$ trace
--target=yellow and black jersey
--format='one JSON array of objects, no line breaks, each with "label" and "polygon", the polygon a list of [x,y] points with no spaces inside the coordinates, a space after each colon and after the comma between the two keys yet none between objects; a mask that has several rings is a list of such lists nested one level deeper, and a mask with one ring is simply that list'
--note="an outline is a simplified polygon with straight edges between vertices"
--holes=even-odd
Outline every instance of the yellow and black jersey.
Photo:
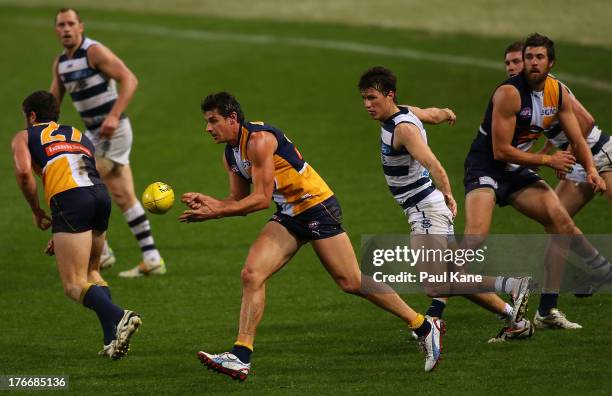
[{"label": "yellow and black jersey", "polygon": [[35,124],[27,129],[29,150],[31,154],[33,163],[42,171],[42,179],[47,203],[55,194],[74,188],[103,184],[96,169],[94,155],[94,147],[91,141],[77,129],[71,126],[58,124],[54,122]]},{"label": "yellow and black jersey", "polygon": [[259,132],[267,132],[274,135],[278,145],[274,155],[274,186],[273,199],[282,213],[292,216],[297,215],[329,198],[333,195],[332,191],[318,174],[304,159],[293,143],[278,129],[262,122],[246,122],[240,126],[238,141],[236,146],[227,145],[225,151],[225,158],[232,171],[237,175],[251,183],[251,163],[247,155],[247,144],[252,133]]}]

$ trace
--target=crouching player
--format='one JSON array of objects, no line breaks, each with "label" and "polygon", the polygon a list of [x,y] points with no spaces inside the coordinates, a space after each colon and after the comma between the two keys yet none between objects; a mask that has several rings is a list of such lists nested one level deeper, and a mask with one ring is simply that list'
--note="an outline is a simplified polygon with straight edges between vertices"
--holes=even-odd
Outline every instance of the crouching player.
[{"label": "crouching player", "polygon": [[[104,348],[98,353],[116,360],[121,358],[128,352],[130,339],[142,322],[140,316],[134,312],[122,309],[113,303],[108,285],[101,276],[99,270],[100,255],[103,247],[111,208],[110,197],[96,170],[93,143],[77,129],[71,126],[58,124],[59,106],[51,92],[37,91],[26,98],[22,105],[27,128],[17,133],[11,141],[17,182],[32,211],[36,225],[42,230],[52,228],[53,236],[47,248],[47,253],[55,255],[65,294],[72,299],[95,311],[100,321],[104,336]],[[51,219],[40,206],[37,191],[37,183],[32,173],[33,170],[41,176],[46,199],[51,209]]]}]

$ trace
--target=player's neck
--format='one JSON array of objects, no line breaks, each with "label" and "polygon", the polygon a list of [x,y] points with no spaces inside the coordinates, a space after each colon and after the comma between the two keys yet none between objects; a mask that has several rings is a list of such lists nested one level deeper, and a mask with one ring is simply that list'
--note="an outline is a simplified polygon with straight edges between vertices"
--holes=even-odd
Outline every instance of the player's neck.
[{"label": "player's neck", "polygon": [[382,121],[385,121],[392,117],[392,116],[400,111],[400,109],[396,104],[392,104],[388,109],[388,110],[384,115]]},{"label": "player's neck", "polygon": [[84,38],[84,36],[81,36],[76,45],[72,47],[69,48],[65,47],[66,52],[66,56],[69,58],[72,58],[75,53],[81,46],[83,42]]}]

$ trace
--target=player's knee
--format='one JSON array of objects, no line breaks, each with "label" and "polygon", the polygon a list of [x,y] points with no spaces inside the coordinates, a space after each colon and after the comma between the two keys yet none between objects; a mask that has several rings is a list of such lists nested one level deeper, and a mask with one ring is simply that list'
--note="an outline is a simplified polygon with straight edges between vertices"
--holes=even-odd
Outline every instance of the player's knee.
[{"label": "player's knee", "polygon": [[550,213],[550,221],[548,225],[545,225],[547,232],[554,234],[573,234],[575,225],[572,219],[564,208],[560,208],[556,209]]},{"label": "player's knee", "polygon": [[78,300],[80,296],[82,288],[79,284],[70,282],[67,282],[63,284],[63,286],[64,294],[69,298],[73,299],[78,301]]},{"label": "player's knee", "polygon": [[247,265],[246,267],[242,269],[241,274],[241,281],[243,288],[256,289],[262,286],[265,280],[265,277],[257,271]]},{"label": "player's knee", "polygon": [[336,278],[336,282],[343,291],[349,294],[354,294],[358,295],[361,294],[361,283],[359,277],[353,278],[344,277]]}]

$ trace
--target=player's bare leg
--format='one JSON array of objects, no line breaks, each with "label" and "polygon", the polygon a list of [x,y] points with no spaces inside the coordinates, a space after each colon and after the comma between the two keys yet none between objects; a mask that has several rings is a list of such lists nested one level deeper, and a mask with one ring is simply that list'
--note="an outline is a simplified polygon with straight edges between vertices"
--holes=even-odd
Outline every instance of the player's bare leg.
[{"label": "player's bare leg", "polygon": [[263,315],[265,304],[265,283],[268,278],[284,266],[300,247],[300,243],[286,228],[274,221],[269,221],[264,227],[260,234],[251,247],[244,266],[241,272],[242,290],[243,291],[240,314],[240,323],[237,341],[249,345],[253,345],[256,331]]},{"label": "player's bare leg", "polygon": [[573,329],[582,328],[578,324],[568,321],[562,313],[556,309],[558,295],[563,278],[567,256],[573,235],[581,234],[580,230],[576,228],[573,221],[552,189],[543,181],[539,181],[515,193],[512,197],[512,206],[523,214],[543,225],[547,233],[551,235],[546,251],[544,266],[544,283],[539,308],[533,323],[538,327],[544,328],[549,327]]},{"label": "player's bare leg", "polygon": [[386,285],[375,282],[372,278],[361,273],[350,239],[345,232],[332,237],[312,241],[311,244],[325,267],[337,284],[346,292],[363,297],[380,307],[404,320],[413,331],[418,335],[421,346],[425,354],[425,371],[429,371],[436,367],[441,353],[441,338],[445,331],[444,323],[436,318],[426,318],[422,315],[418,314],[403,301],[395,291]]},{"label": "player's bare leg", "polygon": [[[464,247],[473,248],[478,248],[484,241],[489,233],[496,202],[495,191],[489,188],[481,188],[470,191],[466,196],[466,220],[464,232]],[[502,315],[506,315],[508,310],[508,305],[500,297],[493,293],[475,293],[477,294],[466,295],[465,297],[482,307],[494,313]]]},{"label": "player's bare leg", "polygon": [[404,302],[391,288],[374,282],[370,277],[362,275],[351,243],[346,232],[332,237],[312,241],[312,246],[323,264],[334,280],[343,291],[363,297],[400,318],[409,324],[417,318],[417,313]]},{"label": "player's bare leg", "polygon": [[559,198],[560,201],[567,211],[570,216],[573,217],[588,203],[592,200],[595,195],[591,186],[586,183],[578,183],[568,180],[561,180],[555,188],[555,192]]},{"label": "player's bare leg", "polygon": [[124,212],[132,207],[138,202],[135,194],[133,177],[131,169],[128,163],[124,165],[115,163],[105,158],[96,157],[99,164],[97,167],[101,177],[108,189],[114,202],[118,205],[122,212]]},{"label": "player's bare leg", "polygon": [[285,227],[274,221],[268,221],[252,245],[241,273],[242,289],[239,329],[237,339],[231,351],[218,354],[212,354],[202,351],[198,352],[198,357],[202,363],[210,369],[226,374],[235,379],[246,380],[250,370],[250,359],[254,343],[257,328],[262,319],[265,306],[265,283],[268,278],[283,267],[302,245]]},{"label": "player's bare leg", "polygon": [[[612,280],[612,267],[607,258],[603,257],[595,247],[589,242],[587,238],[580,234],[573,238],[571,247],[572,251],[582,258],[592,271],[585,284],[579,286],[574,290],[576,297],[591,297],[597,290],[602,285]],[[555,190],[561,202],[568,212],[570,216],[574,217],[584,206],[594,198],[595,194],[591,186],[586,183],[575,183],[569,180],[561,180]],[[608,188],[605,194],[609,201],[612,202],[612,172],[604,172],[602,176]]]},{"label": "player's bare leg", "polygon": [[103,286],[107,286],[108,285],[101,275],[100,272],[100,257],[104,246],[105,240],[105,232],[100,233],[100,232],[94,230],[92,233],[92,242],[91,253],[89,261],[87,280],[90,284],[91,283]]},{"label": "player's bare leg", "polygon": [[608,202],[612,204],[612,171],[608,171],[600,174],[600,176],[604,179],[607,188],[604,194]]},{"label": "player's bare leg", "polygon": [[80,233],[67,233],[61,232],[53,234],[53,241],[58,270],[60,275],[65,294],[70,298],[78,302],[80,301],[82,291],[87,286],[88,282],[87,276],[92,243],[92,231],[87,231]]},{"label": "player's bare leg", "polygon": [[[98,258],[94,264],[91,259],[92,253],[99,256],[104,239],[104,234],[90,231],[78,233],[57,233],[53,234],[54,249],[59,272],[66,295],[74,300],[95,311],[100,321],[104,335],[104,347],[100,354],[116,359],[122,358],[128,352],[130,339],[141,323],[140,317],[132,311],[125,311],[111,302],[109,289],[97,270]],[[93,264],[96,268],[92,273],[90,269]]]}]

